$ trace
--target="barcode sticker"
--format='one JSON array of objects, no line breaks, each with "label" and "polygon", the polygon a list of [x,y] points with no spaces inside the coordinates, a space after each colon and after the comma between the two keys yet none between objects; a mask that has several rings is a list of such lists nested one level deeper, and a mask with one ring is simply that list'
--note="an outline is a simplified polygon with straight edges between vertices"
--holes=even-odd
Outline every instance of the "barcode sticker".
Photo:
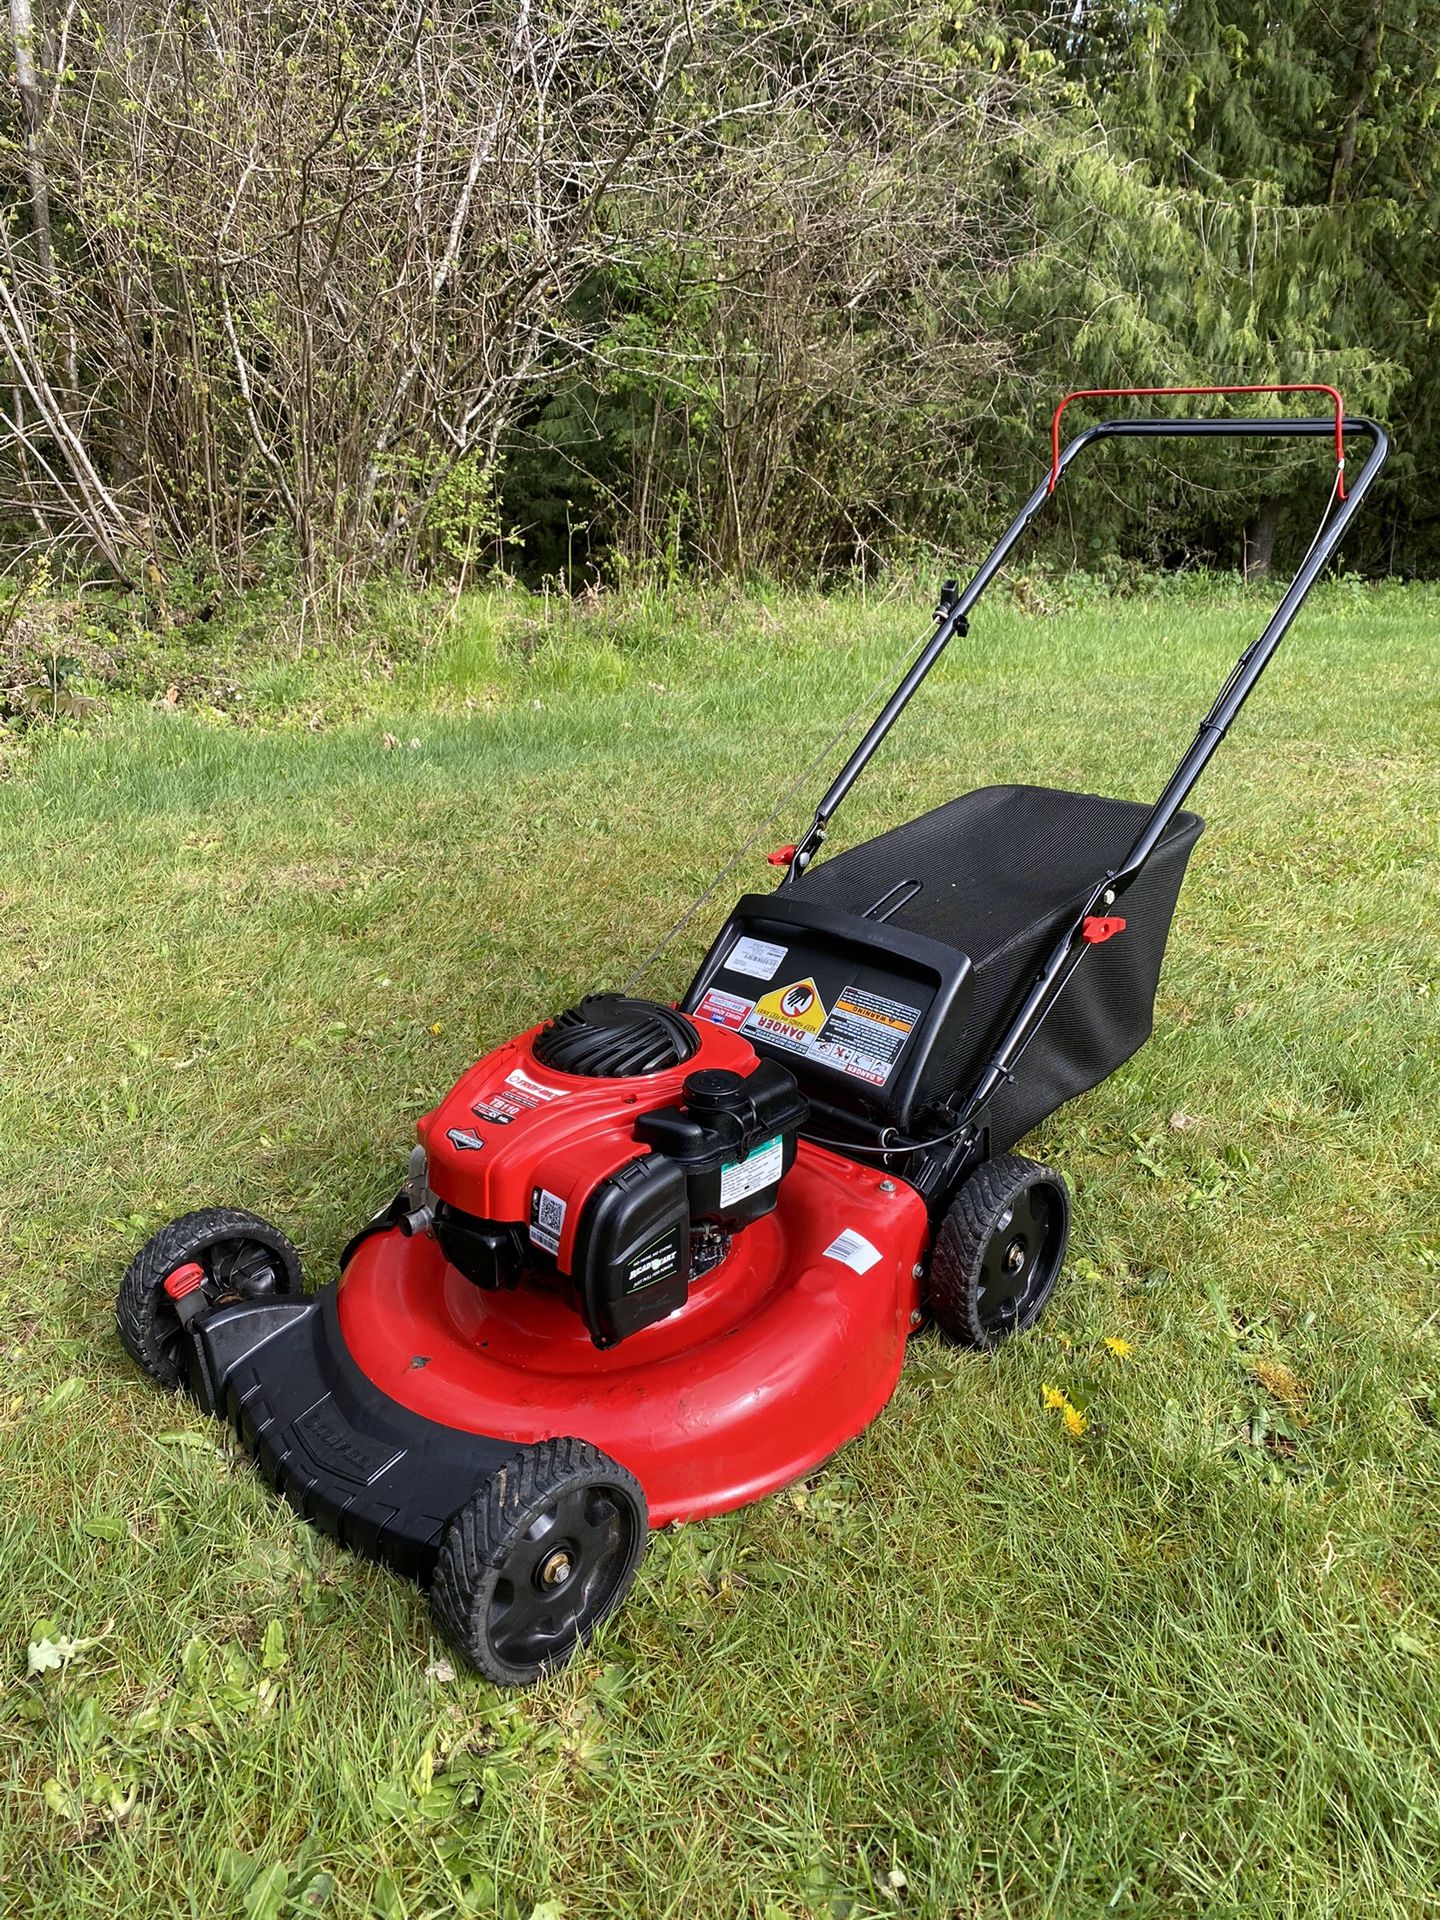
[{"label": "barcode sticker", "polygon": [[880,1250],[854,1230],[846,1229],[825,1250],[825,1257],[836,1259],[849,1267],[858,1274],[866,1274],[881,1258]]},{"label": "barcode sticker", "polygon": [[724,968],[730,971],[766,981],[771,980],[788,950],[786,947],[747,936],[743,936],[737,940],[725,959]]},{"label": "barcode sticker", "polygon": [[532,1193],[529,1236],[532,1242],[554,1255],[558,1253],[566,1215],[566,1201],[544,1188],[535,1188]]}]

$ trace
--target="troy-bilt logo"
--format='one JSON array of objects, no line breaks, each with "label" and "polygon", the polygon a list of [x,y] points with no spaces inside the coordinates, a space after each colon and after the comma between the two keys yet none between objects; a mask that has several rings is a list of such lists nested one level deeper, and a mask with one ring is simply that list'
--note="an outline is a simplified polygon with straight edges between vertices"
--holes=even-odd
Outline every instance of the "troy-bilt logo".
[{"label": "troy-bilt logo", "polygon": [[485,1142],[474,1129],[452,1128],[447,1131],[447,1139],[458,1151],[479,1151],[483,1149]]}]

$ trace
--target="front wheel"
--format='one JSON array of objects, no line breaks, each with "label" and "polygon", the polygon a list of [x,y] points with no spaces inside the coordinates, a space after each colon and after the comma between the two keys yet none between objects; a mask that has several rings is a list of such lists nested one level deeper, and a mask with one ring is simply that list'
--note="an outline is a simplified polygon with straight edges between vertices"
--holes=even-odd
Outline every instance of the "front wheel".
[{"label": "front wheel", "polygon": [[523,1448],[512,1461],[488,1478],[450,1520],[442,1541],[431,1588],[431,1615],[438,1631],[469,1663],[498,1685],[523,1688],[562,1665],[626,1596],[649,1538],[645,1496],[636,1478],[594,1446],[574,1438],[556,1438]]},{"label": "front wheel", "polygon": [[931,1303],[936,1322],[949,1339],[980,1349],[994,1349],[1004,1338],[1027,1329],[1037,1320],[1059,1278],[1068,1240],[1070,1209],[1067,1186],[1061,1174],[1016,1154],[1005,1154],[981,1164],[963,1182],[940,1226],[931,1263]]},{"label": "front wheel", "polygon": [[211,1208],[188,1213],[158,1231],[139,1250],[121,1282],[116,1301],[116,1323],[121,1342],[138,1365],[160,1386],[173,1392],[184,1384],[183,1337],[185,1319],[227,1302],[299,1293],[303,1285],[298,1251],[283,1233],[259,1216],[237,1209]]}]

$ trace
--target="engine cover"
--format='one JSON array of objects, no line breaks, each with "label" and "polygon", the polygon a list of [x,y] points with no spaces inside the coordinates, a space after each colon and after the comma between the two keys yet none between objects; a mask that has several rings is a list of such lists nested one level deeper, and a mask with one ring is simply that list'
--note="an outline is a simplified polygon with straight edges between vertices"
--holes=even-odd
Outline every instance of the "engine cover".
[{"label": "engine cover", "polygon": [[481,1287],[518,1284],[528,1275],[568,1278],[595,1345],[608,1346],[685,1305],[697,1228],[722,1239],[773,1208],[781,1179],[793,1161],[806,1103],[787,1071],[767,1063],[736,1033],[650,1003],[603,994],[505,1043],[479,1061],[417,1126],[434,1210],[433,1230],[451,1264]]}]

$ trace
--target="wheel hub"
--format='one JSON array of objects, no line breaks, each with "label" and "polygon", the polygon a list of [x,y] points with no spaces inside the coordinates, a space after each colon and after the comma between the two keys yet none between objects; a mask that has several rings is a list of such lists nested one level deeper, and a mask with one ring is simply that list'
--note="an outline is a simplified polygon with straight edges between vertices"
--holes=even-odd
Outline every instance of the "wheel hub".
[{"label": "wheel hub", "polygon": [[1022,1236],[1017,1236],[1008,1244],[1003,1257],[1003,1264],[1006,1272],[1012,1275],[1019,1274],[1024,1267],[1027,1255],[1026,1245]]},{"label": "wheel hub", "polygon": [[561,1546],[552,1550],[540,1564],[537,1570],[539,1584],[543,1590],[553,1590],[562,1586],[569,1580],[574,1570],[574,1560],[569,1547]]}]

